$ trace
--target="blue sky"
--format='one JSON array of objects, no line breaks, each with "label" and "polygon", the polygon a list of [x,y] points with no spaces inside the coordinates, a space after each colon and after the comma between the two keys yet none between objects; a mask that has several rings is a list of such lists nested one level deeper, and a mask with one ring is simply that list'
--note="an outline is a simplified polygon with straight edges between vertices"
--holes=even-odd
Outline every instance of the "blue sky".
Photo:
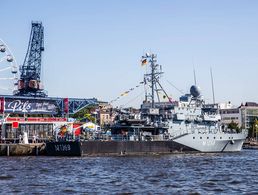
[{"label": "blue sky", "polygon": [[[145,69],[140,66],[139,60],[143,53],[150,50],[158,55],[158,62],[163,65],[164,74],[162,82],[168,94],[177,99],[181,94],[166,82],[168,81],[187,93],[193,82],[193,63],[196,69],[197,83],[201,88],[207,102],[212,102],[212,97],[210,73],[210,66],[213,70],[216,101],[221,102],[231,101],[236,105],[246,101],[258,101],[258,1],[252,0],[219,0],[215,1],[203,0],[180,0],[176,1],[170,0],[137,0],[119,1],[112,0],[108,1],[100,0],[89,1],[83,0],[57,0],[53,1],[47,0],[42,1],[24,0],[0,0],[1,21],[0,36],[11,48],[19,64],[23,63],[26,52],[32,20],[41,20],[45,28],[45,50],[43,60],[43,69],[42,78],[49,96],[97,98],[106,101],[110,101],[129,89],[137,85],[142,79]],[[143,88],[139,88],[120,100],[114,105],[138,106],[143,98]]]}]

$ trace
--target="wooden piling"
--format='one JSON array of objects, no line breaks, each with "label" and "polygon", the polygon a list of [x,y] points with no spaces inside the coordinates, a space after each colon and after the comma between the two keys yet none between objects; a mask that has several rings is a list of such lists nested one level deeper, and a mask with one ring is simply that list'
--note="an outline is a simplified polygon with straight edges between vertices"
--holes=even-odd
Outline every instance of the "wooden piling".
[{"label": "wooden piling", "polygon": [[7,145],[7,156],[10,156],[10,145]]},{"label": "wooden piling", "polygon": [[37,157],[39,152],[38,151],[38,146],[35,146],[35,154]]}]

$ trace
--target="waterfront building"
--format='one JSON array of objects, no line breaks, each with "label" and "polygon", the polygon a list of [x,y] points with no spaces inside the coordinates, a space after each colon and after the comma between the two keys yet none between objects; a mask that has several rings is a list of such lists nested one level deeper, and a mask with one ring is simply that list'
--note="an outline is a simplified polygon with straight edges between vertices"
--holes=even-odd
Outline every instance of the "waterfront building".
[{"label": "waterfront building", "polygon": [[99,102],[99,110],[98,108],[99,114],[99,123],[102,128],[103,126],[111,123],[112,121],[112,109],[113,109],[111,104],[105,102],[101,102],[100,104]]},{"label": "waterfront building", "polygon": [[236,108],[231,107],[223,107],[220,109],[221,119],[222,124],[227,125],[232,122],[233,122],[239,125],[237,126],[249,130],[249,136],[254,137],[254,124],[255,120],[258,120],[258,103],[252,102],[246,102],[245,104],[241,104],[240,106]]},{"label": "waterfront building", "polygon": [[229,109],[233,108],[233,106],[231,102],[230,101],[228,102],[218,103],[218,104],[219,109],[223,110],[221,109],[225,110],[223,109]]},{"label": "waterfront building", "polygon": [[232,108],[224,109],[220,109],[221,120],[224,125],[227,125],[231,123],[232,122],[236,123],[240,127],[242,126],[241,115],[239,107],[237,108]]},{"label": "waterfront building", "polygon": [[0,142],[6,141],[11,142],[18,142],[21,135],[26,132],[30,143],[36,136],[38,141],[45,141],[51,139],[55,134],[56,130],[63,126],[71,126],[73,129],[73,122],[68,121],[69,112],[71,115],[88,106],[97,104],[96,99],[78,99],[72,98],[34,97],[13,96],[1,95],[0,96]]},{"label": "waterfront building", "polygon": [[249,129],[252,128],[253,124],[256,118],[257,120],[258,118],[258,104],[254,102],[246,102],[246,104],[245,105],[241,105],[239,109],[240,109],[241,116],[241,120],[243,128]]}]

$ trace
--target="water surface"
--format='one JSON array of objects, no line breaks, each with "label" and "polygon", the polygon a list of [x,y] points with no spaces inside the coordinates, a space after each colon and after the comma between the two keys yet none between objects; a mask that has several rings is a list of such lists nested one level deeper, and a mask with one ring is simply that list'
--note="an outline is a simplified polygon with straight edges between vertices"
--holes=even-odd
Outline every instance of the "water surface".
[{"label": "water surface", "polygon": [[60,157],[0,157],[1,164],[0,181],[0,192],[4,194],[62,194],[72,194],[77,193],[81,194],[96,193],[104,194],[109,193],[152,193],[203,194],[258,194],[258,150],[243,150],[242,152],[234,153],[204,154],[179,154],[155,156],[117,157],[80,157],[76,158]]}]

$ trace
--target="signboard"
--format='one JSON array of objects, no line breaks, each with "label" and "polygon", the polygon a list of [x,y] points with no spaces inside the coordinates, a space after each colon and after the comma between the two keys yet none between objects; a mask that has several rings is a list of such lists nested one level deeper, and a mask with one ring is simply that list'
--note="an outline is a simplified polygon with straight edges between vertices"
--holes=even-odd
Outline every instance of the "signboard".
[{"label": "signboard", "polygon": [[9,98],[5,98],[4,111],[6,113],[28,114],[56,114],[57,112],[57,110],[56,101],[52,100],[33,99],[29,99]]}]

